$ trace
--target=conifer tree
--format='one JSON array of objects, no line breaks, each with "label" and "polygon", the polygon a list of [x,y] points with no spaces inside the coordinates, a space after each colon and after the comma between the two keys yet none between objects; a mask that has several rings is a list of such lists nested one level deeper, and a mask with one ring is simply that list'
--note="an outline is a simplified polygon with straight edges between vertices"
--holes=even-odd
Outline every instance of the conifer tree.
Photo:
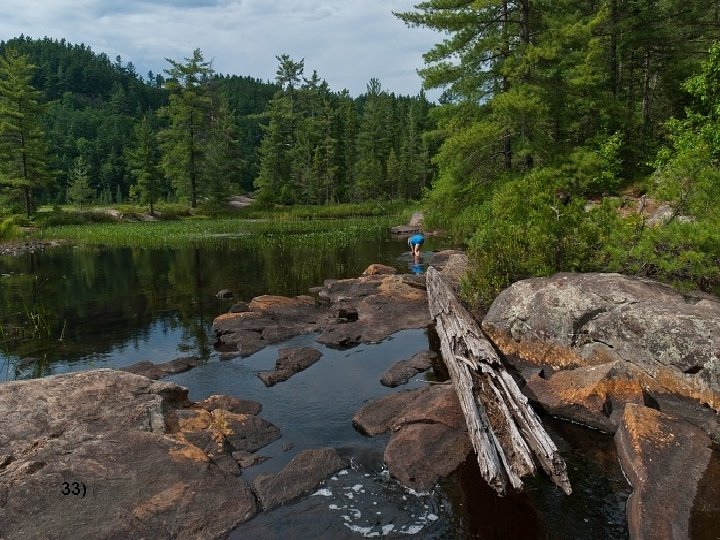
[{"label": "conifer tree", "polygon": [[81,209],[87,203],[91,202],[95,195],[95,191],[92,187],[90,181],[90,170],[87,162],[84,157],[80,156],[75,160],[69,175],[69,184],[67,190],[67,199],[69,203],[77,205]]},{"label": "conifer tree", "polygon": [[131,168],[131,172],[136,181],[134,188],[142,203],[148,203],[150,214],[154,214],[154,206],[161,194],[162,178],[159,167],[159,156],[156,137],[149,114],[146,114],[135,127],[136,146],[128,153],[128,158]]},{"label": "conifer tree", "polygon": [[170,125],[159,133],[163,152],[161,164],[165,174],[175,187],[178,195],[189,197],[191,207],[196,208],[199,190],[200,168],[205,153],[210,121],[211,101],[209,83],[214,72],[211,63],[205,60],[200,49],[195,49],[191,58],[186,58],[184,64],[167,58],[171,66],[166,72],[169,78],[166,83],[166,87],[171,93],[168,105],[161,110],[160,115],[168,119]]},{"label": "conifer tree", "polygon": [[0,59],[0,185],[6,186],[15,194],[21,195],[27,217],[34,211],[34,194],[39,190],[49,186],[53,178],[49,164],[49,154],[43,132],[40,125],[40,117],[44,109],[40,102],[40,92],[33,87],[31,83],[35,68],[25,55],[21,55],[13,49],[9,49]]}]

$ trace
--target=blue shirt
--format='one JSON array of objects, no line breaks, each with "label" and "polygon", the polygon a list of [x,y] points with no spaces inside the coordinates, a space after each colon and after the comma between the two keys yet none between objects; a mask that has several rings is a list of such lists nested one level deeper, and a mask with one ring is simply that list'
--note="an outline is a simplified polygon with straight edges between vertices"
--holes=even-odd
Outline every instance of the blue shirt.
[{"label": "blue shirt", "polygon": [[412,246],[415,245],[422,245],[424,242],[424,236],[420,234],[416,234],[408,239],[408,245]]}]

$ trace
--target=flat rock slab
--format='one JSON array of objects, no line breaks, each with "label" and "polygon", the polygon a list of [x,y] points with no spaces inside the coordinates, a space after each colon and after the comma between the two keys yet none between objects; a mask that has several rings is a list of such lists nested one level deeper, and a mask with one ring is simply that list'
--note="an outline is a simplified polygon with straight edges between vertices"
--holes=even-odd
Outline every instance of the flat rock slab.
[{"label": "flat rock slab", "polygon": [[663,284],[649,280],[617,274],[558,274],[548,278],[536,278],[517,282],[500,294],[492,304],[482,324],[483,329],[493,342],[506,356],[514,355],[526,362],[563,369],[609,363],[618,361],[632,363],[648,374],[662,392],[690,397],[719,411],[720,405],[720,299],[706,295],[684,295]]},{"label": "flat rock slab", "polygon": [[314,489],[329,476],[347,467],[347,462],[337,454],[336,450],[332,448],[323,448],[299,452],[283,470],[276,474],[266,474],[258,476],[253,483],[253,488],[264,510],[270,510],[293,500]]},{"label": "flat rock slab", "polygon": [[[103,369],[25,381],[0,383],[0,511],[0,537],[7,540],[34,538],[73,538],[79,534],[88,538],[220,538],[257,513],[257,504],[249,486],[231,469],[229,473],[221,464],[180,435],[168,433],[167,414],[187,406],[187,390],[174,384],[157,382],[135,374]],[[71,494],[82,490],[84,497]]]},{"label": "flat rock slab", "polygon": [[196,403],[196,406],[211,412],[217,409],[222,409],[234,413],[256,415],[260,413],[262,408],[261,404],[257,402],[249,400],[245,400],[225,395],[212,395],[201,401]]},{"label": "flat rock slab", "polygon": [[319,333],[318,342],[335,347],[350,347],[360,343],[372,343],[382,341],[390,335],[401,330],[426,327],[431,322],[428,314],[426,293],[423,282],[411,276],[379,273],[375,264],[366,269],[367,274],[355,279],[327,280],[322,288],[315,288],[317,297],[301,296],[291,298],[267,295],[254,298],[247,306],[247,311],[223,314],[215,319],[213,326],[216,337],[216,349],[225,355],[232,354],[248,356],[260,350],[269,344],[283,342],[295,336],[315,332]]},{"label": "flat rock slab", "polygon": [[709,438],[698,428],[676,418],[643,406],[628,404],[625,409],[623,421],[615,436],[619,459],[625,473],[633,487],[633,493],[629,499],[627,508],[629,533],[632,539],[676,538],[688,538],[690,516],[698,486],[708,466],[711,456],[711,443]]},{"label": "flat rock slab", "polygon": [[169,362],[156,364],[149,361],[143,361],[127,366],[120,368],[120,371],[124,371],[147,377],[151,379],[156,380],[175,374],[185,372],[203,363],[203,359],[196,357],[188,357],[184,358],[178,358]]},{"label": "flat rock slab", "polygon": [[278,350],[278,357],[276,361],[275,370],[271,371],[261,371],[257,375],[263,382],[268,387],[287,380],[295,374],[306,369],[318,361],[323,354],[316,349],[307,347],[302,348],[286,348]]},{"label": "flat rock slab", "polygon": [[472,449],[465,422],[454,388],[449,385],[436,385],[431,387],[389,395],[364,405],[352,420],[357,429],[373,436],[390,430],[392,434],[384,454],[384,460],[390,473],[405,486],[421,491],[429,491],[439,480],[452,472],[466,460]]},{"label": "flat rock slab", "polygon": [[380,383],[384,386],[393,388],[406,383],[414,376],[431,368],[433,360],[437,358],[437,353],[427,350],[415,354],[409,359],[400,361],[394,365],[383,374]]}]

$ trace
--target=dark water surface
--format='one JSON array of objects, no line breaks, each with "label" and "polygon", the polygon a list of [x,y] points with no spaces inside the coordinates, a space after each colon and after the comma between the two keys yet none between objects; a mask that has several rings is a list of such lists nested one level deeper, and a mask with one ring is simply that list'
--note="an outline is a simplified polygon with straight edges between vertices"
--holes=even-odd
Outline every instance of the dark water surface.
[{"label": "dark water surface", "polygon": [[[207,361],[193,370],[167,379],[188,387],[191,400],[222,393],[263,403],[261,416],[281,428],[282,438],[258,452],[269,460],[242,473],[249,482],[258,474],[278,471],[301,450],[332,445],[351,460],[352,466],[331,478],[313,494],[275,511],[261,514],[231,534],[234,539],[403,537],[504,539],[511,538],[601,539],[626,537],[625,502],[630,491],[618,465],[611,437],[548,418],[546,423],[568,463],[574,493],[569,498],[543,478],[531,479],[525,493],[499,498],[482,481],[473,457],[431,493],[424,494],[401,488],[382,468],[385,437],[367,438],[352,429],[351,418],[364,402],[394,391],[378,384],[381,374],[393,364],[431,346],[427,330],[400,331],[382,343],[335,351],[313,341],[315,336],[302,336],[244,359],[221,360],[213,350],[212,321],[232,304],[214,297],[220,289],[231,289],[239,301],[263,294],[298,295],[330,278],[356,277],[371,263],[391,264],[405,273],[413,269],[404,241],[382,236],[330,248],[308,249],[307,245],[253,246],[233,238],[188,248],[160,249],[93,247],[68,247],[16,258],[0,257],[0,381],[103,367],[121,367],[142,360],[165,362],[181,356],[200,356]],[[319,362],[285,382],[267,389],[255,374],[273,367],[280,346],[314,346],[324,354]],[[439,239],[429,238],[425,245],[425,263],[433,250],[448,247]],[[421,375],[403,388],[415,388],[429,383]]]}]

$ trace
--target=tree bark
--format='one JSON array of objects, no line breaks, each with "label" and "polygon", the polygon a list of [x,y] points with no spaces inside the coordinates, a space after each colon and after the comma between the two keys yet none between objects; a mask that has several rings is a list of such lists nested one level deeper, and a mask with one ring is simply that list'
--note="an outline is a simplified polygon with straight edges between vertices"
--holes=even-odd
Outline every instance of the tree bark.
[{"label": "tree bark", "polygon": [[516,490],[523,487],[522,477],[536,473],[536,459],[553,482],[567,494],[572,492],[565,463],[547,432],[510,375],[505,369],[492,345],[484,336],[477,323],[457,299],[454,293],[438,271],[431,267],[427,274],[427,284],[429,308],[441,342],[441,351],[460,401],[482,476],[500,494],[506,494],[509,485]]}]

